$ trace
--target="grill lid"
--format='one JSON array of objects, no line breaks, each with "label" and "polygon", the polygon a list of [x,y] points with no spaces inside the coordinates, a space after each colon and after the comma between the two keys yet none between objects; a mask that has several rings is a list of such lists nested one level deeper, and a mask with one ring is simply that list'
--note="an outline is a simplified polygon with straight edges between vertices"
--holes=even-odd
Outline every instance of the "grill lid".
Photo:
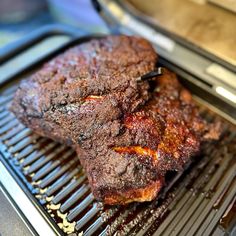
[{"label": "grill lid", "polygon": [[147,3],[142,1],[135,1],[93,0],[94,4],[102,17],[105,19],[113,32],[118,32],[139,35],[147,39],[154,44],[159,55],[175,65],[179,67],[200,80],[199,83],[203,82],[209,85],[211,91],[233,107],[236,108],[236,94],[235,90],[236,82],[236,55],[234,50],[232,50],[236,42],[236,32],[234,24],[236,18],[236,14],[232,13],[208,3],[203,4],[199,4],[197,0],[182,0],[152,1]]},{"label": "grill lid", "polygon": [[[236,4],[231,1],[231,4],[227,4],[227,0],[218,1],[214,0],[209,1],[205,0],[171,0],[161,1],[157,0],[146,2],[139,0],[129,0],[128,2],[138,11],[148,17],[159,27],[175,35],[185,41],[191,43],[195,47],[201,48],[206,51],[226,61],[235,66],[236,66],[236,52],[232,50],[232,49],[236,42],[236,29],[235,25],[236,17],[236,12],[231,12],[236,9]],[[228,6],[229,11],[228,11],[220,6]],[[211,4],[217,2],[221,2],[220,5]]]}]

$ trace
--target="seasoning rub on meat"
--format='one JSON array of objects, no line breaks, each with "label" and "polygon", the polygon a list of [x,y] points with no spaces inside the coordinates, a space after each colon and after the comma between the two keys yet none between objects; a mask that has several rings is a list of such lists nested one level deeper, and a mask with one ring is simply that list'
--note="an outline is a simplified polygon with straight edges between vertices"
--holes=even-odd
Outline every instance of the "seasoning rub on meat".
[{"label": "seasoning rub on meat", "polygon": [[70,49],[47,63],[36,73],[29,78],[22,81],[15,95],[11,109],[20,121],[37,133],[73,147],[77,152],[81,162],[87,174],[93,194],[99,200],[107,204],[124,204],[135,201],[150,201],[156,197],[165,183],[165,176],[167,172],[172,170],[179,171],[199,152],[202,142],[218,139],[220,132],[220,127],[218,123],[209,124],[200,117],[198,109],[192,100],[191,95],[178,81],[175,75],[167,70],[163,70],[163,75],[155,78],[151,87],[148,81],[141,81],[137,78],[155,69],[157,61],[157,55],[151,45],[145,40],[137,37],[119,36],[109,36],[99,39],[93,40]]}]

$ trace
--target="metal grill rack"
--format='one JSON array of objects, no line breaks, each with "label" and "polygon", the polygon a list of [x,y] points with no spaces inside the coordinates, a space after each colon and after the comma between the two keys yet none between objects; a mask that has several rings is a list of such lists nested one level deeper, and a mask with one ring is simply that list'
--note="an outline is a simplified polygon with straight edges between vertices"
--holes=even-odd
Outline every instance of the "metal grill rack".
[{"label": "metal grill rack", "polygon": [[[159,198],[149,203],[134,203],[127,206],[115,206],[111,207],[105,206],[95,201],[90,191],[86,176],[74,151],[69,148],[45,138],[40,137],[24,126],[9,112],[9,105],[14,95],[19,79],[30,75],[35,68],[67,48],[98,36],[90,36],[73,40],[78,35],[78,31],[67,26],[65,27],[52,26],[39,30],[8,51],[0,52],[0,63],[7,63],[10,76],[3,71],[4,82],[0,81],[0,85],[5,84],[0,93],[0,161],[22,189],[38,211],[57,235],[116,235],[211,235],[215,236],[222,235],[236,235],[236,220],[235,216],[236,200],[236,126],[219,116],[223,116],[235,123],[235,109],[210,92],[208,84],[200,85],[206,81],[194,77],[184,70],[163,58],[159,58],[162,65],[176,72],[181,78],[181,82],[194,94],[199,98],[202,116],[211,121],[219,118],[224,125],[224,130],[221,140],[215,143],[204,145],[203,151],[184,172],[177,175],[171,173],[168,177],[168,183]],[[38,46],[43,39],[49,39],[57,34],[69,37],[69,43],[54,51],[48,41],[44,42],[44,49],[34,50],[34,46]],[[27,65],[23,55],[26,50],[32,57],[32,61]],[[212,108],[220,110],[219,115],[207,109]],[[16,68],[21,60],[22,67]],[[10,63],[16,59],[14,66]],[[50,53],[46,52],[45,48],[49,49]],[[39,50],[41,56],[37,58]]]},{"label": "metal grill rack", "polygon": [[[56,224],[60,233],[69,235],[75,233],[83,233],[83,235],[188,235],[225,235],[234,227],[232,214],[236,198],[236,164],[235,160],[236,152],[236,129],[224,119],[224,134],[219,142],[204,146],[202,155],[180,176],[168,185],[168,191],[164,197],[149,203],[135,203],[125,207],[121,206],[105,207],[95,201],[82,168],[74,151],[69,148],[45,138],[40,137],[27,128],[20,124],[13,114],[9,112],[9,106],[16,88],[16,84],[4,90],[0,97],[0,147],[5,159],[17,174],[20,180],[27,187],[34,197],[36,202],[44,208],[45,212]],[[211,112],[201,105],[202,114],[209,120],[219,119],[218,115]]]}]

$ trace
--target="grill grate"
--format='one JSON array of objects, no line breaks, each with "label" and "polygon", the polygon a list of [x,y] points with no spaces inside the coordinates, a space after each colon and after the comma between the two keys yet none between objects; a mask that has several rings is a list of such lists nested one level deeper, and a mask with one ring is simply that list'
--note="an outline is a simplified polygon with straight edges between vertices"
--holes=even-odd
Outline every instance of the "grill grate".
[{"label": "grill grate", "polygon": [[[17,172],[21,179],[44,208],[51,216],[64,233],[69,234],[76,232],[82,232],[86,235],[170,235],[205,235],[225,233],[231,230],[232,224],[226,223],[235,206],[236,181],[235,177],[236,171],[236,133],[235,128],[224,120],[225,130],[222,139],[214,145],[206,144],[203,150],[202,158],[198,158],[184,173],[177,176],[167,187],[164,197],[149,203],[135,203],[128,206],[121,206],[105,207],[95,201],[82,168],[74,151],[69,148],[45,138],[38,136],[18,122],[16,118],[8,110],[9,105],[17,86],[13,86],[3,92],[0,98],[0,131],[1,149],[6,159]],[[201,107],[202,113],[209,120],[220,118],[205,108]]]}]

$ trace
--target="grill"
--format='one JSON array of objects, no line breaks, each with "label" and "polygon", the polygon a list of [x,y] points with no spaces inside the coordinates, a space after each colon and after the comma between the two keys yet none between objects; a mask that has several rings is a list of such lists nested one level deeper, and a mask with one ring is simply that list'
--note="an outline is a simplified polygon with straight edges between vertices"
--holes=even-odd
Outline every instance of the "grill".
[{"label": "grill", "polygon": [[213,144],[205,144],[201,155],[195,158],[193,162],[184,172],[179,174],[171,173],[167,176],[168,183],[159,198],[149,203],[134,203],[127,206],[104,206],[96,201],[90,191],[86,176],[74,151],[67,147],[45,138],[40,137],[21,124],[8,109],[18,83],[14,83],[2,90],[0,97],[0,147],[3,158],[7,165],[16,173],[18,182],[27,188],[31,195],[35,205],[42,207],[42,215],[55,225],[56,233],[62,235],[131,235],[226,235],[233,232],[235,224],[236,180],[236,130],[235,126],[212,111],[203,104],[199,104],[203,116],[209,121],[218,120],[222,121],[224,128],[222,139]]}]

